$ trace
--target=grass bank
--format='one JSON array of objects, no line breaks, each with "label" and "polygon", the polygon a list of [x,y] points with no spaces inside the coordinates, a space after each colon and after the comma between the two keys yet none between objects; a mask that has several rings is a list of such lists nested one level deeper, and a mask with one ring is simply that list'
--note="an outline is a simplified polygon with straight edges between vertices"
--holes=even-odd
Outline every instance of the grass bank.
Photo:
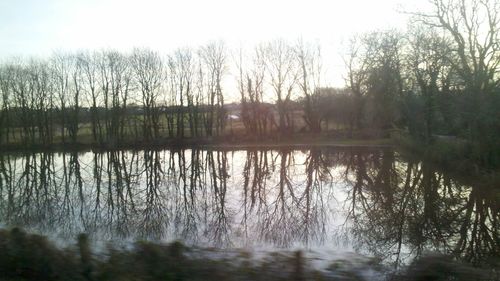
[{"label": "grass bank", "polygon": [[86,235],[80,235],[74,246],[64,249],[56,247],[44,237],[26,233],[20,229],[0,230],[0,280],[184,280],[360,280],[495,280],[498,276],[498,270],[480,270],[452,260],[449,256],[431,255],[419,259],[409,266],[399,271],[395,271],[383,266],[374,259],[367,259],[363,263],[350,260],[336,260],[323,269],[315,269],[301,251],[274,253],[258,258],[253,258],[248,252],[240,251],[217,257],[201,253],[210,253],[210,249],[201,250],[187,247],[178,242],[167,244],[160,244],[148,242],[136,242],[133,247],[125,249],[117,249],[110,246],[105,252],[93,253]]},{"label": "grass bank", "polygon": [[55,152],[64,151],[112,150],[121,150],[128,149],[137,150],[150,149],[154,150],[159,149],[174,149],[193,148],[210,149],[227,150],[250,149],[267,149],[280,148],[303,149],[315,147],[390,147],[394,144],[390,138],[366,139],[333,138],[326,136],[295,135],[287,138],[272,137],[261,139],[249,139],[242,137],[224,137],[202,138],[164,139],[159,139],[152,141],[130,141],[101,143],[80,142],[72,143],[56,143],[48,145],[38,144],[28,145],[17,143],[4,144],[0,146],[0,151],[7,152],[44,151],[42,152],[51,151]]}]

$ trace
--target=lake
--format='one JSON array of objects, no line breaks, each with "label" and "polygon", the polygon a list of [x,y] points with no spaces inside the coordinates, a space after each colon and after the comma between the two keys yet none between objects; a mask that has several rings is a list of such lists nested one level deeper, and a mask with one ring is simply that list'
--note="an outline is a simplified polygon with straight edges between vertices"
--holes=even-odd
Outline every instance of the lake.
[{"label": "lake", "polygon": [[0,224],[4,227],[20,226],[29,231],[46,235],[63,245],[73,243],[78,233],[87,233],[97,243],[125,244],[138,239],[167,242],[179,239],[188,245],[221,249],[239,248],[257,251],[302,249],[321,252],[327,255],[353,253],[378,258],[387,264],[402,265],[427,252],[439,252],[456,256],[474,264],[480,264],[498,255],[500,214],[499,193],[494,187],[471,184],[465,174],[459,179],[424,162],[405,156],[391,148],[312,148],[303,150],[283,149],[259,150],[181,150],[0,154]]}]

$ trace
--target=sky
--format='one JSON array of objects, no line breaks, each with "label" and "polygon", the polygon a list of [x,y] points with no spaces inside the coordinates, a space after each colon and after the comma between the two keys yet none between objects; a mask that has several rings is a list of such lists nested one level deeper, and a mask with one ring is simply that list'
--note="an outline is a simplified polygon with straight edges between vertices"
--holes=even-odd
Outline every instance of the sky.
[{"label": "sky", "polygon": [[407,24],[407,15],[399,11],[414,11],[423,0],[287,0],[143,0],[139,1],[125,0],[0,0],[0,60],[12,57],[47,57],[55,51],[70,51],[104,49],[115,49],[126,52],[135,47],[147,47],[166,54],[179,47],[197,47],[213,40],[224,40],[230,49],[250,48],[261,42],[278,38],[295,41],[301,38],[305,41],[315,42],[321,45],[327,76],[326,83],[332,86],[343,86],[345,69],[342,58],[342,53],[350,37],[356,34],[380,29],[393,28],[404,30]]}]

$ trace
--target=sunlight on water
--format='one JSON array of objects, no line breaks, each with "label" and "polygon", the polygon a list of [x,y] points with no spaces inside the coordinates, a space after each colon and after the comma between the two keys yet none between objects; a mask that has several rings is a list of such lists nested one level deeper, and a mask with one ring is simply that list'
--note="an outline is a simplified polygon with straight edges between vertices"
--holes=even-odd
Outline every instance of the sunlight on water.
[{"label": "sunlight on water", "polygon": [[[17,226],[49,236],[63,244],[73,240],[80,232],[88,233],[96,244],[104,244],[110,241],[120,246],[139,239],[167,242],[180,240],[190,246],[224,249],[238,248],[256,252],[302,249],[308,250],[309,255],[319,257],[350,257],[353,253],[378,258],[390,264],[407,264],[415,257],[431,251],[458,254],[473,262],[478,262],[499,247],[494,240],[476,238],[486,237],[497,228],[498,209],[492,191],[464,185],[427,164],[405,158],[392,150],[328,149],[297,150],[280,150],[219,151],[201,150],[127,151],[68,153],[43,153],[19,155],[1,155],[0,220],[3,226]],[[472,224],[480,224],[482,227],[467,228]]]}]

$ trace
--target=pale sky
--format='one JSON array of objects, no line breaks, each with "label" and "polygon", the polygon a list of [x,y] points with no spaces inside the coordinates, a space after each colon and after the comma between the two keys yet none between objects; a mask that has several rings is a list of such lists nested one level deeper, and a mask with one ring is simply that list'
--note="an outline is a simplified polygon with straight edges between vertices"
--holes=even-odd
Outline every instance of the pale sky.
[{"label": "pale sky", "polygon": [[125,52],[134,47],[148,47],[166,54],[178,47],[197,47],[212,40],[224,40],[229,48],[250,47],[267,40],[281,38],[293,41],[301,37],[306,41],[317,42],[321,44],[328,75],[328,83],[333,86],[343,86],[342,76],[345,71],[341,57],[342,47],[353,34],[379,29],[392,28],[405,29],[408,17],[397,10],[413,10],[425,0],[348,0],[341,1],[313,0],[166,0],[144,0],[140,1],[124,0],[89,0],[85,1],[59,0],[0,0],[0,60],[15,56],[37,56],[45,57],[58,50],[69,51],[109,48],[117,49]]}]

